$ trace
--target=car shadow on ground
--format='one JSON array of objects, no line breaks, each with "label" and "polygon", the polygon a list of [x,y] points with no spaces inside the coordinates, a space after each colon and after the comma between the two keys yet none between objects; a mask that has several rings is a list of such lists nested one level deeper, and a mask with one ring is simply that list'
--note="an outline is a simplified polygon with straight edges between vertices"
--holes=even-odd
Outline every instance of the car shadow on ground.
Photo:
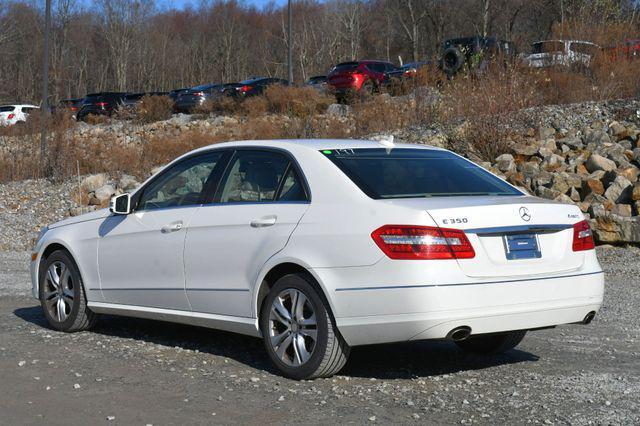
[{"label": "car shadow on ground", "polygon": [[[487,368],[501,365],[537,361],[539,356],[520,350],[512,350],[502,355],[487,357],[471,356],[460,351],[454,343],[446,341],[420,341],[404,343],[356,347],[352,349],[348,363],[339,374],[354,377],[384,379],[419,378]],[[229,358],[256,369],[279,375],[278,371],[271,365],[260,339],[222,331],[186,325],[136,318],[102,315],[91,333],[122,339],[131,339],[169,347],[177,347]],[[40,306],[14,309],[14,314],[23,320],[44,328],[49,328]]]}]

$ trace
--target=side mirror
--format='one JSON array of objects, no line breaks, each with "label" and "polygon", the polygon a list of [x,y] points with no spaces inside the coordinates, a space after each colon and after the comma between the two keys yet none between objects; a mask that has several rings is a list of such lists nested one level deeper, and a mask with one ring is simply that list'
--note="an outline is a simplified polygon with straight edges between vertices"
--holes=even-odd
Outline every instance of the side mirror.
[{"label": "side mirror", "polygon": [[131,210],[131,195],[127,193],[111,197],[110,204],[110,212],[114,214],[121,215],[128,215]]}]

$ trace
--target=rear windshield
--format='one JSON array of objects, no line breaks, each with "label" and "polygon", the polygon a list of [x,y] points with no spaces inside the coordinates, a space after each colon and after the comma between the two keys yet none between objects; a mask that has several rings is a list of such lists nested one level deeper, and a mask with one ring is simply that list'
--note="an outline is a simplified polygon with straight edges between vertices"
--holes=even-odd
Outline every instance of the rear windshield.
[{"label": "rear windshield", "polygon": [[373,199],[414,198],[454,196],[523,195],[522,193],[478,166],[447,151],[401,148],[388,150],[383,148],[323,150],[322,153],[342,170],[360,189]]},{"label": "rear windshield", "polygon": [[335,66],[332,72],[351,71],[355,70],[359,65],[359,63],[357,62],[347,62],[345,63],[341,63]]},{"label": "rear windshield", "polygon": [[15,108],[14,106],[0,106],[0,112],[13,112]]}]

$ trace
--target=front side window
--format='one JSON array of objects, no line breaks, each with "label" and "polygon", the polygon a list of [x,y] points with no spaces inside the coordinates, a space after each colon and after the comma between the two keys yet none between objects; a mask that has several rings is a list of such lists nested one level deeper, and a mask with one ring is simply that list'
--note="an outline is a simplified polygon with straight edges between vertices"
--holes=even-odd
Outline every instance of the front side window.
[{"label": "front side window", "polygon": [[447,151],[403,148],[391,149],[366,148],[358,149],[324,150],[321,152],[336,165],[364,192],[370,197],[376,199],[411,198],[458,196],[507,195],[512,196],[524,195],[519,191],[476,165]]},{"label": "front side window", "polygon": [[278,200],[278,195],[282,193],[281,183],[289,185],[287,192],[296,184],[288,178],[284,179],[289,168],[290,160],[285,156],[278,153],[263,151],[238,151],[231,162],[221,191],[220,202],[225,203],[250,202],[269,202]]},{"label": "front side window", "polygon": [[208,186],[213,170],[222,157],[222,152],[204,154],[188,159],[177,164],[165,171],[145,188],[138,203],[138,210],[151,210],[200,204],[203,195]]}]

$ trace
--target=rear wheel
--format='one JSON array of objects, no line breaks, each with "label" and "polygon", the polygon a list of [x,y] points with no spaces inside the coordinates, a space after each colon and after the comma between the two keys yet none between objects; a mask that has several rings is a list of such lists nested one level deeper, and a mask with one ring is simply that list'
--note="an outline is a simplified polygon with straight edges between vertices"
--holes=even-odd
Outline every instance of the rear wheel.
[{"label": "rear wheel", "polygon": [[87,302],[80,274],[74,261],[66,251],[58,250],[49,255],[41,264],[39,278],[39,296],[45,317],[52,328],[67,332],[73,332],[87,330],[95,324],[96,316],[87,306]]},{"label": "rear wheel", "polygon": [[260,323],[267,352],[272,361],[285,376],[298,380],[333,376],[346,364],[350,349],[335,327],[327,304],[312,283],[309,276],[302,274],[290,274],[279,279],[271,289],[262,307],[260,319]]},{"label": "rear wheel", "polygon": [[484,355],[489,355],[500,354],[516,347],[523,339],[526,333],[526,330],[519,330],[505,333],[501,333],[471,336],[464,340],[456,341],[456,344],[465,352]]}]

